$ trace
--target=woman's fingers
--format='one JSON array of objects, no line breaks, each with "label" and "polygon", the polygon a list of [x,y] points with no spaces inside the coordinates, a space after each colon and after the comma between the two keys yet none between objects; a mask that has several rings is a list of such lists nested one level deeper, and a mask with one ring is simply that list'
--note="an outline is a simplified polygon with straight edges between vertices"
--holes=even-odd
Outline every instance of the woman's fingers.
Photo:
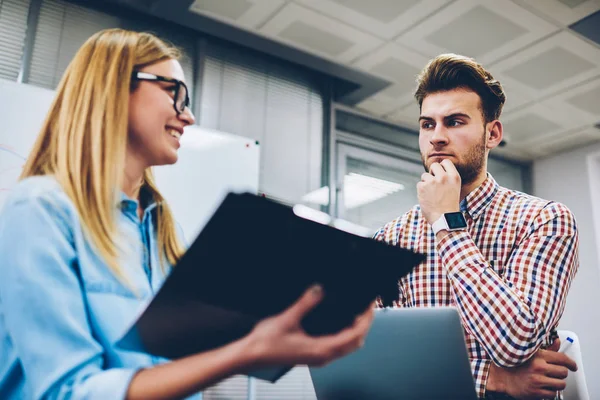
[{"label": "woman's fingers", "polygon": [[374,317],[374,310],[371,306],[367,311],[357,317],[353,325],[335,334],[313,338],[314,342],[313,346],[315,358],[313,362],[317,365],[322,365],[356,350],[363,346],[365,338],[368,333]]},{"label": "woman's fingers", "polygon": [[319,285],[313,285],[311,288],[307,289],[301,297],[285,311],[283,312],[282,316],[288,323],[295,324],[299,324],[302,319],[306,316],[306,314],[316,307],[323,298],[323,288]]}]

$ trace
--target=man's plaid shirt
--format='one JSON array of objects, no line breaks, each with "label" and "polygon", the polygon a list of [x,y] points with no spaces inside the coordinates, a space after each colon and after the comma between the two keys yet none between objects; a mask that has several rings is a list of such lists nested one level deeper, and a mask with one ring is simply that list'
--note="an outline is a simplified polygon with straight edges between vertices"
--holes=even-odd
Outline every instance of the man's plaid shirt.
[{"label": "man's plaid shirt", "polygon": [[453,306],[458,309],[465,330],[466,342],[478,396],[484,399],[487,378],[491,361],[503,367],[516,366],[528,360],[541,347],[549,346],[556,336],[556,329],[564,308],[569,287],[578,267],[578,233],[574,217],[567,207],[559,203],[548,201],[500,187],[489,173],[484,183],[470,193],[460,204],[468,224],[468,230],[451,232],[438,242],[417,205],[404,215],[388,223],[376,233],[375,239],[426,254],[427,259],[399,282],[400,292],[397,307],[420,307]]}]

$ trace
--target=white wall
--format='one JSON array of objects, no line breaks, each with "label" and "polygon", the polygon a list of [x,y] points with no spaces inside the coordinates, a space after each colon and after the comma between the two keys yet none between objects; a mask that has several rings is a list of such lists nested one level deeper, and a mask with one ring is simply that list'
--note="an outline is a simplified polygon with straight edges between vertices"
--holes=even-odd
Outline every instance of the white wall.
[{"label": "white wall", "polygon": [[586,378],[591,399],[600,399],[600,346],[597,341],[600,334],[600,267],[597,240],[598,233],[594,228],[593,207],[597,207],[596,214],[600,212],[600,202],[592,200],[592,194],[596,198],[600,193],[592,193],[591,185],[600,186],[600,182],[592,182],[590,178],[597,179],[600,174],[588,171],[588,157],[600,152],[600,144],[556,155],[536,162],[533,167],[533,186],[535,195],[547,199],[559,201],[569,207],[574,214],[578,224],[580,239],[580,267],[571,287],[565,312],[561,321],[560,328],[574,331],[580,337]]}]

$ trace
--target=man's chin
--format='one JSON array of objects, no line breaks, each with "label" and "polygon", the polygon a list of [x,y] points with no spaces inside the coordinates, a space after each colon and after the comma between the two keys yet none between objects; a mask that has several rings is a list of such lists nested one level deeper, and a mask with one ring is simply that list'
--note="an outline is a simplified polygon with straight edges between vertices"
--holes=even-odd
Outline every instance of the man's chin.
[{"label": "man's chin", "polygon": [[433,157],[429,157],[424,165],[427,172],[429,172],[432,164],[435,163],[440,163],[445,160],[447,159],[451,161],[455,166],[457,164],[456,163],[453,156],[435,156]]},{"label": "man's chin", "polygon": [[452,161],[452,157],[450,156],[433,156],[435,157],[430,157],[430,163],[429,165],[433,164],[435,162],[440,163],[445,160],[447,159],[451,161]]}]

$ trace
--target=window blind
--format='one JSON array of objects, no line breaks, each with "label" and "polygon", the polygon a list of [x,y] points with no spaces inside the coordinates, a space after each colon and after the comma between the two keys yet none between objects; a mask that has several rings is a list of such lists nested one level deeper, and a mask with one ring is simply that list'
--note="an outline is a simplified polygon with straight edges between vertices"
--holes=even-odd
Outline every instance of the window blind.
[{"label": "window blind", "polygon": [[274,384],[262,381],[257,381],[256,390],[256,400],[279,400],[283,399],[290,400],[317,400],[308,368],[304,366],[294,368]]},{"label": "window blind", "polygon": [[[260,163],[259,190],[271,198],[290,204],[298,203],[303,195],[321,186],[322,141],[323,129],[323,101],[320,78],[303,69],[233,46],[217,43],[207,42],[205,48],[199,121],[202,126],[254,139],[260,142]],[[315,400],[311,378],[306,368],[295,368],[274,385],[257,379],[255,389],[256,400],[270,399]],[[205,399],[223,399],[246,398],[248,381],[240,377],[217,385],[205,392]]]},{"label": "window blind", "polygon": [[320,187],[321,180],[323,116],[323,101],[319,78],[301,68],[268,59],[238,48],[208,43],[206,47],[200,117],[200,125],[258,140],[261,150],[259,190],[269,196],[290,204],[298,203],[303,195]]},{"label": "window blind", "polygon": [[27,26],[27,20],[30,0],[0,0],[0,78],[16,81],[20,71]]},{"label": "window blind", "polygon": [[202,400],[247,400],[248,396],[248,379],[244,376],[235,376],[225,380],[203,392]]},{"label": "window blind", "polygon": [[119,18],[98,11],[79,6],[60,0],[44,0],[41,5],[37,29],[35,36],[28,83],[52,89],[56,88],[65,70],[79,48],[90,36],[103,29],[120,27]]}]

